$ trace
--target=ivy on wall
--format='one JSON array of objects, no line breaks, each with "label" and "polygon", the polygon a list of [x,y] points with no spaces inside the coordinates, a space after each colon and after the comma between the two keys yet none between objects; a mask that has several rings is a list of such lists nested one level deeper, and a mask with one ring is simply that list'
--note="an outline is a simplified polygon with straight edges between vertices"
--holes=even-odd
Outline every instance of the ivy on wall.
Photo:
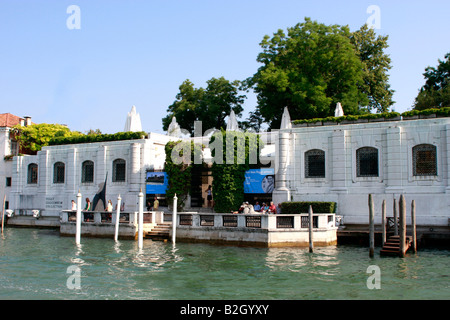
[{"label": "ivy on wall", "polygon": [[[256,168],[260,166],[259,157],[259,151],[262,146],[259,135],[247,132],[238,132],[232,131],[228,132],[222,131],[212,135],[210,142],[210,146],[216,146],[212,150],[212,156],[214,160],[212,167],[213,184],[214,208],[216,212],[228,212],[237,210],[244,200],[244,188],[245,172],[251,168]],[[221,155],[216,148],[222,146]],[[222,139],[221,143],[215,139]]]},{"label": "ivy on wall", "polygon": [[[251,168],[258,168],[262,165],[259,161],[259,153],[262,146],[259,135],[247,132],[233,132],[217,131],[210,139],[209,145],[213,159],[213,163],[211,168],[213,179],[213,190],[214,208],[216,212],[229,212],[233,210],[237,210],[244,200],[244,188],[245,172]],[[203,165],[201,157],[201,151],[205,146],[182,140],[167,143],[165,147],[166,158],[165,165],[165,171],[168,175],[168,187],[166,194],[169,205],[173,204],[173,198],[176,193],[178,199],[177,204],[178,209],[182,210],[185,205],[187,197],[190,191],[192,178],[192,167],[196,165]],[[193,160],[197,157],[196,161]]]},{"label": "ivy on wall", "polygon": [[166,191],[166,196],[169,206],[172,206],[175,193],[177,196],[177,209],[181,211],[184,207],[190,191],[191,183],[191,178],[192,164],[193,166],[195,156],[199,157],[201,154],[201,150],[202,146],[194,143],[193,141],[180,141],[171,141],[166,144],[165,149],[166,158],[165,160],[164,169],[168,176],[168,187]]}]

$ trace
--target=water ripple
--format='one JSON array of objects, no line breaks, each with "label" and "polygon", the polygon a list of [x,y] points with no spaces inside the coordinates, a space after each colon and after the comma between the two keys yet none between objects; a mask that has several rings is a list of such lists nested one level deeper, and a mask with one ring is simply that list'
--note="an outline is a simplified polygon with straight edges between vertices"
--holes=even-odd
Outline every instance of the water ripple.
[{"label": "water ripple", "polygon": [[[303,248],[247,248],[180,243],[175,245],[145,239],[143,250],[138,250],[136,241],[120,241],[116,243],[111,239],[82,238],[82,245],[76,246],[73,238],[61,237],[57,231],[6,228],[4,239],[0,239],[0,299],[206,299],[450,299],[449,250],[422,250],[406,258],[380,258],[378,253],[371,259],[366,248],[350,246],[315,248],[314,254]],[[377,265],[381,271],[381,290],[370,290],[367,286],[367,268],[371,265]],[[67,271],[69,266],[77,266],[80,271],[80,289],[68,289],[67,282],[71,275]]]}]

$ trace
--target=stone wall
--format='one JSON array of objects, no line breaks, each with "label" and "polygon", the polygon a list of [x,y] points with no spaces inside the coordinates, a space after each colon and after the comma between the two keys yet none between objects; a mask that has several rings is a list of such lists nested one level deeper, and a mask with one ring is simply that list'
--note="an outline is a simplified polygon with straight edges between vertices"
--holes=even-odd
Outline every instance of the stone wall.
[{"label": "stone wall", "polygon": [[[337,214],[342,215],[346,224],[368,224],[368,193],[374,194],[376,216],[375,223],[380,223],[382,199],[387,200],[387,215],[392,216],[394,198],[398,200],[401,194],[405,195],[409,211],[411,200],[416,200],[417,225],[447,225],[450,217],[450,118],[436,118],[408,121],[393,121],[327,126],[293,128],[285,131],[290,134],[289,156],[287,173],[289,194],[292,201],[337,201]],[[428,144],[436,147],[437,174],[420,176],[413,174],[413,147],[422,144]],[[378,176],[358,176],[356,151],[364,146],[378,149]],[[305,152],[314,149],[325,151],[325,177],[309,178],[305,176]],[[277,204],[281,200],[274,192],[274,200]]]}]

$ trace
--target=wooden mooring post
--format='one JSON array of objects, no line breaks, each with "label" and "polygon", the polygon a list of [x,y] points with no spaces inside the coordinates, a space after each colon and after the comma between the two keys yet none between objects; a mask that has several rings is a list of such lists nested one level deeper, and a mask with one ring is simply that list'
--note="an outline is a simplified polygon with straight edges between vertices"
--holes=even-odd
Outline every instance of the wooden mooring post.
[{"label": "wooden mooring post", "polygon": [[76,198],[77,198],[76,225],[76,232],[75,239],[76,245],[80,245],[81,243],[81,221],[82,217],[81,206],[81,201],[82,196],[79,189]]},{"label": "wooden mooring post", "polygon": [[416,225],[416,212],[415,200],[412,200],[411,205],[411,220],[412,238],[412,249],[415,254],[417,251],[417,244]]},{"label": "wooden mooring post", "polygon": [[369,255],[370,257],[374,257],[374,207],[373,198],[372,194],[369,194],[368,198],[369,212]]},{"label": "wooden mooring post", "polygon": [[383,200],[382,205],[382,248],[386,242],[386,200]]},{"label": "wooden mooring post", "polygon": [[138,196],[138,204],[139,202],[138,210],[139,208],[138,215],[138,248],[141,249],[143,248],[143,201],[144,196],[141,188],[139,195]]},{"label": "wooden mooring post", "polygon": [[313,210],[311,204],[309,207],[309,243],[309,252],[312,253],[314,248],[313,241]]},{"label": "wooden mooring post", "polygon": [[122,200],[120,194],[119,195],[117,201],[116,219],[115,222],[115,234],[114,239],[117,243],[119,234],[120,214],[121,200]]},{"label": "wooden mooring post", "polygon": [[400,197],[399,203],[400,225],[400,257],[405,257],[406,249],[407,251],[406,240],[406,203],[405,198],[402,194]]},{"label": "wooden mooring post", "polygon": [[397,201],[394,197],[393,202],[393,209],[394,227],[394,235],[398,235],[398,220]]},{"label": "wooden mooring post", "polygon": [[172,243],[175,244],[176,242],[176,237],[177,219],[177,196],[175,193],[173,200],[173,205],[172,224]]}]

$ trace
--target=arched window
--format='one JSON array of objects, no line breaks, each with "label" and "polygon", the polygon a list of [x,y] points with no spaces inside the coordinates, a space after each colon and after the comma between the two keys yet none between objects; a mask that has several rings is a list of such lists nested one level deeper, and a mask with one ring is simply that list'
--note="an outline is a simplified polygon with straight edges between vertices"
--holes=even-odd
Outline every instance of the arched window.
[{"label": "arched window", "polygon": [[65,164],[62,162],[57,162],[54,164],[53,179],[53,183],[64,183],[65,181]]},{"label": "arched window", "polygon": [[437,176],[437,151],[436,146],[429,144],[421,144],[413,147],[412,151],[413,159],[413,176]]},{"label": "arched window", "polygon": [[113,161],[113,174],[112,181],[115,182],[125,182],[126,180],[126,161],[123,159],[117,159]]},{"label": "arched window", "polygon": [[363,147],[356,150],[357,177],[379,177],[378,156],[378,149],[371,147]]},{"label": "arched window", "polygon": [[305,152],[305,178],[325,178],[325,152],[321,150],[317,149],[313,149]]},{"label": "arched window", "polygon": [[82,179],[81,177],[82,183],[90,183],[94,182],[94,162],[89,160],[82,162]]},{"label": "arched window", "polygon": [[32,163],[28,165],[27,183],[30,184],[37,184],[38,180],[38,166],[36,163]]}]

